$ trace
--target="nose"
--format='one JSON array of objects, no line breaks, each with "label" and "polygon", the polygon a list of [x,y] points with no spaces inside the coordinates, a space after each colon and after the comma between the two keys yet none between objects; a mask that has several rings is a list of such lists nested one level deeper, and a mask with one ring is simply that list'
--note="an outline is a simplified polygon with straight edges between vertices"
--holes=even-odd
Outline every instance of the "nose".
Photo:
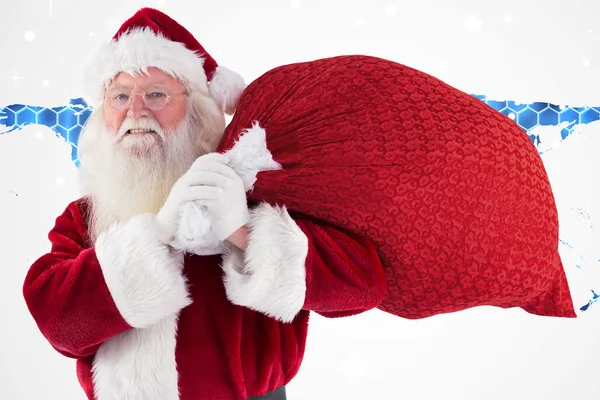
[{"label": "nose", "polygon": [[132,95],[130,106],[126,115],[131,118],[140,118],[149,117],[151,114],[151,110],[147,108],[145,104],[141,95]]}]

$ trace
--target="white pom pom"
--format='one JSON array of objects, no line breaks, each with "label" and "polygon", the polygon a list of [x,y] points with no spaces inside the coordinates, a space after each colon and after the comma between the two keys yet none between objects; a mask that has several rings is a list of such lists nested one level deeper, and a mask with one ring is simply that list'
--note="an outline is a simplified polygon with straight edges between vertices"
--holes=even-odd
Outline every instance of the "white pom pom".
[{"label": "white pom pom", "polygon": [[234,71],[222,66],[218,66],[209,84],[209,91],[211,96],[221,107],[224,112],[230,115],[234,113],[242,93],[246,86],[242,77]]}]

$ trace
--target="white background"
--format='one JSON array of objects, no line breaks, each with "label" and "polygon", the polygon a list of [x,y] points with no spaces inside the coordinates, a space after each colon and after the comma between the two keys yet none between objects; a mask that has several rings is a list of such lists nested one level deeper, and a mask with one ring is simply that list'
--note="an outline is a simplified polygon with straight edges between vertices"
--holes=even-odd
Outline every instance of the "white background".
[{"label": "white background", "polygon": [[[391,59],[432,74],[466,92],[484,94],[497,100],[538,101],[575,106],[600,106],[600,4],[596,1],[450,1],[446,0],[400,1],[326,1],[322,0],[189,2],[180,0],[142,1],[109,0],[100,2],[45,0],[2,1],[0,8],[0,107],[16,103],[44,106],[64,105],[82,94],[81,80],[85,63],[97,46],[110,38],[124,21],[143,5],[160,8],[188,28],[220,64],[240,72],[248,82],[276,65],[342,54],[368,54]],[[553,400],[600,399],[600,301],[572,320],[536,317],[519,310],[482,308],[410,322],[376,311],[340,321],[312,317],[306,358],[300,373],[288,388],[289,399],[361,399]],[[75,165],[71,162],[69,146],[46,127],[32,126],[0,136],[0,327],[0,399],[84,399],[75,377],[74,362],[59,355],[45,342],[28,313],[21,295],[22,280],[31,262],[48,249],[47,234],[57,216],[78,194]],[[577,309],[591,299],[591,288],[600,293],[600,160],[600,126],[598,122],[583,126],[544,155],[559,207],[561,237],[575,247],[561,249]],[[556,136],[557,128],[541,128],[542,135]]]}]

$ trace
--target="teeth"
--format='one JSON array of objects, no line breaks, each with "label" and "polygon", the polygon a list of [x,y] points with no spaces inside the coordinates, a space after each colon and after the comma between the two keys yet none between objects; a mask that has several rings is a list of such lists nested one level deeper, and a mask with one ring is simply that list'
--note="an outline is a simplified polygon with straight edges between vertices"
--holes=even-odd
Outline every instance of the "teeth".
[{"label": "teeth", "polygon": [[133,133],[148,133],[155,132],[149,129],[132,129],[128,132]]}]

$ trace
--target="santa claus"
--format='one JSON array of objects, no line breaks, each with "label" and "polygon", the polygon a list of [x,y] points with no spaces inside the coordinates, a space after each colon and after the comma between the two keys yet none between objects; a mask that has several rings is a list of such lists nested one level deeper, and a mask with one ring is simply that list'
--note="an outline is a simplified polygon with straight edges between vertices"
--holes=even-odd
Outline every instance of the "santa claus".
[{"label": "santa claus", "polygon": [[[86,196],[68,205],[49,234],[52,249],[32,264],[24,284],[24,298],[42,334],[60,354],[77,360],[77,376],[89,400],[172,400],[285,399],[285,386],[297,373],[303,358],[310,310],[326,316],[352,315],[377,307],[385,293],[385,274],[373,242],[263,202],[248,207],[242,180],[228,165],[228,156],[214,153],[225,130],[224,112],[232,113],[245,86],[240,76],[218,65],[189,32],[162,12],[145,8],[126,21],[89,68],[90,102],[95,106],[79,142],[82,181]],[[174,242],[180,227],[181,208],[189,204],[200,205],[210,218],[213,235],[224,244],[225,253],[204,256],[181,252]],[[227,298],[235,293],[236,305]]]}]

